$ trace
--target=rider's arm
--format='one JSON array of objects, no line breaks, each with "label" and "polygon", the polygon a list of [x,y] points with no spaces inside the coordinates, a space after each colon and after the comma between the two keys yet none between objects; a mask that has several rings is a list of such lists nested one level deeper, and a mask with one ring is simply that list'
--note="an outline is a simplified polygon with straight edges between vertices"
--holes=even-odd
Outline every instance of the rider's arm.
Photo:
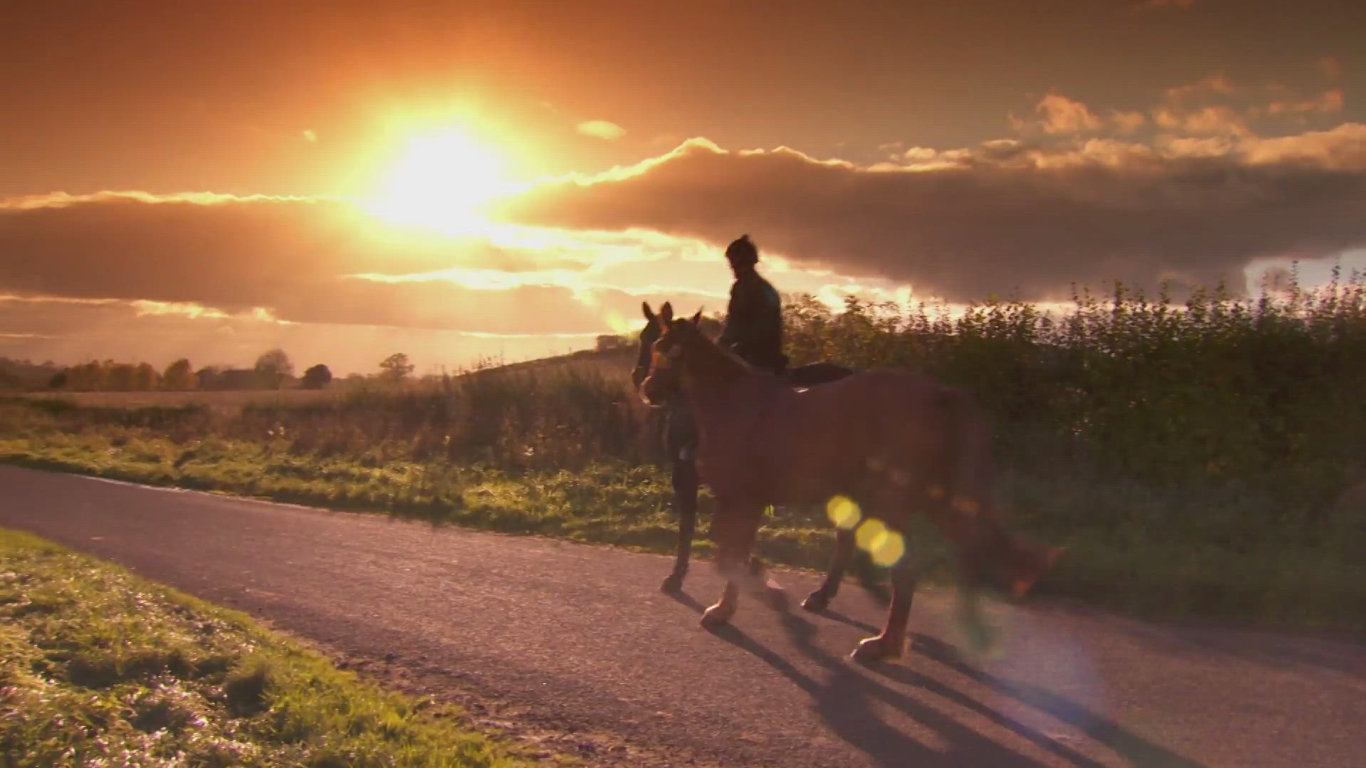
[{"label": "rider's arm", "polygon": [[741,285],[738,281],[732,284],[725,322],[719,341],[724,348],[732,348],[743,341],[748,318],[746,305],[742,291]]}]

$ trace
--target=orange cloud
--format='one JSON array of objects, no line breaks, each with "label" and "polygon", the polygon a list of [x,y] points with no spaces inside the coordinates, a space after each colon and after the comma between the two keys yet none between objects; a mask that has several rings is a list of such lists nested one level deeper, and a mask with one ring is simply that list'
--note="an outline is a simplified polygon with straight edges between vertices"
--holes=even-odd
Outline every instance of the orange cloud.
[{"label": "orange cloud", "polygon": [[1170,88],[1165,93],[1168,102],[1179,102],[1194,98],[1203,98],[1213,95],[1229,96],[1237,90],[1231,81],[1225,76],[1221,74],[1206,77],[1194,82]]},{"label": "orange cloud", "polygon": [[1110,116],[1109,121],[1116,131],[1122,134],[1132,134],[1142,128],[1147,122],[1147,117],[1140,111],[1113,111]]},{"label": "orange cloud", "polygon": [[612,122],[604,120],[591,120],[580,123],[575,128],[581,134],[606,140],[613,140],[621,138],[627,132],[622,127]]},{"label": "orange cloud", "polygon": [[1052,134],[1089,132],[1100,129],[1103,122],[1082,103],[1055,93],[1049,93],[1036,105],[1036,112],[1043,116],[1042,125],[1044,132]]},{"label": "orange cloud", "polygon": [[1316,98],[1298,101],[1283,101],[1271,103],[1267,108],[1268,113],[1274,115],[1286,114],[1329,113],[1340,112],[1344,106],[1344,95],[1342,89],[1327,90]]}]

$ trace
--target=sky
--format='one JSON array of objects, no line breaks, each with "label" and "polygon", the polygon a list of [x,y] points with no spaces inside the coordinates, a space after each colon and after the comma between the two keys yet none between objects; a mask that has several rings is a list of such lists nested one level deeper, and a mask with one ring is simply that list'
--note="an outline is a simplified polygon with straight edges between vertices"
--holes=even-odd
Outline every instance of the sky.
[{"label": "sky", "polygon": [[91,3],[0,3],[0,357],[72,363],[93,359],[247,366],[267,348],[284,347],[299,369],[321,361],[338,373],[373,372],[390,352],[407,352],[420,373],[571,351],[639,326],[641,301],[722,311],[729,284],[723,245],[746,232],[760,245],[762,272],[785,294],[811,293],[836,307],[847,293],[875,301],[972,303],[996,296],[1048,302],[1119,280],[1148,291],[1225,283],[1236,292],[1257,290],[1262,275],[1296,262],[1309,283],[1366,263],[1366,5],[1359,2],[988,0],[966,3],[503,0],[499,2],[224,1]]}]

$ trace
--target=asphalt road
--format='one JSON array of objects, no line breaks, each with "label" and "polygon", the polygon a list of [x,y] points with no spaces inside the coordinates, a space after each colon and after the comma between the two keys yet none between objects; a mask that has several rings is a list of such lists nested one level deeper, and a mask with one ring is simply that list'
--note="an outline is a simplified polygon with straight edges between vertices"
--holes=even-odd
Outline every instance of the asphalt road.
[{"label": "asphalt road", "polygon": [[[171,491],[0,466],[0,526],[24,529],[126,565],[140,574],[264,619],[388,683],[466,703],[481,722],[552,750],[581,753],[590,765],[944,766],[1363,766],[1366,758],[1366,646],[1342,641],[1234,630],[1157,625],[1042,601],[990,609],[1004,636],[994,659],[967,662],[960,657],[949,590],[919,594],[912,617],[913,650],[901,663],[864,669],[844,657],[881,620],[882,610],[853,584],[836,599],[833,614],[778,613],[748,599],[730,628],[714,635],[698,627],[698,614],[721,588],[708,562],[695,564],[681,601],[656,591],[669,559],[530,537],[515,537],[179,491]],[[782,571],[776,575],[797,598],[816,585],[814,575]]]}]

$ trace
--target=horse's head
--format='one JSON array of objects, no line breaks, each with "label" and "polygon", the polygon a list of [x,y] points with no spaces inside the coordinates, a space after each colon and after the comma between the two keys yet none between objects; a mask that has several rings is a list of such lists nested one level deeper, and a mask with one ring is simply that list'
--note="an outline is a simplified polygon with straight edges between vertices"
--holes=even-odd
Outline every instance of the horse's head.
[{"label": "horse's head", "polygon": [[674,319],[671,303],[665,302],[656,316],[646,303],[641,306],[649,323],[641,333],[640,355],[633,378],[644,399],[652,405],[663,405],[678,392],[681,386],[681,363],[685,350],[691,341],[702,337],[698,326],[701,316],[701,310],[691,319]]},{"label": "horse's head", "polygon": [[637,361],[631,375],[632,382],[636,390],[640,390],[642,384],[650,370],[651,354],[653,346],[660,336],[663,329],[658,317],[652,310],[647,301],[642,303],[642,312],[647,322],[638,335],[638,352]]}]

